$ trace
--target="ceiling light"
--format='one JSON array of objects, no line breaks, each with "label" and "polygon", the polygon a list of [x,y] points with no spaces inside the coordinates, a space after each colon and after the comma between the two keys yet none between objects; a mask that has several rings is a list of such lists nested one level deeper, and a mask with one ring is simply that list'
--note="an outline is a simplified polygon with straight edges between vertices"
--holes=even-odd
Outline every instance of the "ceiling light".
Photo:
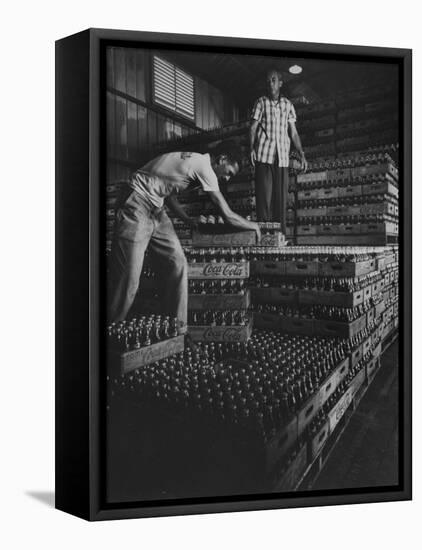
[{"label": "ceiling light", "polygon": [[293,65],[289,68],[289,72],[292,74],[300,74],[302,71],[302,67],[298,65]]}]

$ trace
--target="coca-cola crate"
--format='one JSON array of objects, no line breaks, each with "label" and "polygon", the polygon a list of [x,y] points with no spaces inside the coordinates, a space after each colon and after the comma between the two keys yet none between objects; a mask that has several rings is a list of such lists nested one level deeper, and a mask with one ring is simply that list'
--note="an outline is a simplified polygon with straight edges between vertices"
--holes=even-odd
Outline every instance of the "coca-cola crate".
[{"label": "coca-cola crate", "polygon": [[325,207],[321,207],[319,208],[307,208],[299,209],[296,211],[296,215],[298,218],[310,216],[326,216],[328,213],[329,208]]},{"label": "coca-cola crate", "polygon": [[373,358],[367,363],[366,368],[366,376],[368,380],[369,385],[372,381],[377,371],[380,364],[379,359],[375,358]]},{"label": "coca-cola crate", "polygon": [[363,302],[365,302],[371,298],[372,296],[372,285],[369,285],[363,289]]},{"label": "coca-cola crate", "polygon": [[331,187],[329,188],[317,189],[317,194],[316,198],[319,199],[327,199],[338,198],[338,187]]},{"label": "coca-cola crate", "polygon": [[381,214],[395,215],[395,205],[392,203],[387,201],[383,201],[385,202],[368,204],[360,206],[362,215]]},{"label": "coca-cola crate", "polygon": [[393,328],[394,330],[398,328],[399,324],[399,318],[397,317],[396,316],[393,320]]},{"label": "coca-cola crate", "polygon": [[373,283],[371,287],[372,291],[371,292],[374,297],[378,295],[381,291],[381,286],[380,281],[376,281],[378,282]]},{"label": "coca-cola crate", "polygon": [[256,234],[254,231],[224,232],[217,232],[220,229],[216,226],[216,233],[205,233],[195,230],[192,233],[192,240],[193,246],[201,247],[208,246],[220,247],[241,246],[253,246],[257,243]]},{"label": "coca-cola crate", "polygon": [[386,221],[382,222],[365,224],[361,224],[361,232],[365,234],[379,234],[398,235],[398,223]]},{"label": "coca-cola crate", "polygon": [[280,247],[285,246],[286,243],[284,234],[278,231],[273,233],[266,233],[262,234],[261,239],[258,246],[271,247]]},{"label": "coca-cola crate", "polygon": [[397,216],[399,215],[399,209],[398,205],[395,205],[394,208],[394,215]]},{"label": "coca-cola crate", "polygon": [[381,194],[387,194],[396,197],[398,197],[399,192],[397,187],[389,181],[383,181],[385,182],[366,184],[362,185],[362,195]]},{"label": "coca-cola crate", "polygon": [[385,163],[381,164],[376,164],[367,166],[363,166],[352,168],[351,173],[353,178],[366,176],[376,174],[384,174],[389,175],[396,180],[398,179],[398,170],[393,164],[389,163]]},{"label": "coca-cola crate", "polygon": [[327,173],[327,180],[333,182],[337,183],[337,182],[341,181],[343,184],[351,179],[351,170],[347,168],[345,169],[338,169],[328,170]]},{"label": "coca-cola crate", "polygon": [[329,423],[330,429],[330,433],[332,433],[342,418],[352,402],[353,393],[350,387],[349,387],[333,408],[331,410],[328,414]]},{"label": "coca-cola crate", "polygon": [[367,318],[367,325],[368,325],[374,321],[375,315],[375,308],[372,308],[368,310],[366,314]]},{"label": "coca-cola crate", "polygon": [[327,215],[332,216],[356,216],[361,214],[361,206],[333,206],[327,208]]},{"label": "coca-cola crate", "polygon": [[350,355],[350,368],[354,368],[361,359],[362,359],[363,355],[363,345],[361,344],[359,345],[353,349]]},{"label": "coca-cola crate", "polygon": [[319,391],[317,391],[308,399],[300,409],[297,414],[298,426],[298,436],[300,437],[301,435],[316,415],[320,409],[321,405],[320,400],[321,396]]},{"label": "coca-cola crate", "polygon": [[385,290],[387,290],[387,288],[390,284],[391,276],[390,272],[389,272],[385,274],[384,277]]},{"label": "coca-cola crate", "polygon": [[346,357],[333,371],[321,385],[319,392],[320,395],[319,400],[320,407],[322,407],[335,391],[339,385],[344,379],[347,375],[349,371],[349,357]]},{"label": "coca-cola crate", "polygon": [[201,326],[193,325],[189,326],[189,334],[193,341],[203,341],[226,342],[245,342],[250,338],[252,331],[252,321],[250,321],[248,325],[244,326]]},{"label": "coca-cola crate", "polygon": [[366,314],[349,323],[345,322],[321,320],[314,320],[313,326],[315,335],[332,337],[351,338],[357,334],[366,327]]},{"label": "coca-cola crate", "polygon": [[385,310],[385,301],[383,300],[376,304],[375,307],[375,311],[374,318],[375,320],[379,318],[383,313]]},{"label": "coca-cola crate", "polygon": [[248,290],[243,294],[222,294],[218,295],[212,294],[189,294],[188,305],[189,309],[194,310],[206,310],[210,309],[219,310],[244,310],[249,308],[250,304],[250,291]]},{"label": "coca-cola crate", "polygon": [[296,303],[297,301],[298,291],[294,289],[290,289],[271,287],[265,288],[251,288],[251,297],[253,302],[256,303],[289,304]]},{"label": "coca-cola crate", "polygon": [[312,335],[313,333],[314,321],[311,319],[291,317],[281,317],[281,329],[285,332],[293,334]]},{"label": "coca-cola crate", "polygon": [[283,318],[279,315],[274,313],[270,313],[254,312],[253,315],[254,322],[253,323],[255,328],[281,330],[282,328],[282,320]]},{"label": "coca-cola crate", "polygon": [[393,318],[397,318],[399,314],[399,304],[397,301],[393,306]]},{"label": "coca-cola crate", "polygon": [[340,187],[338,189],[338,196],[339,198],[350,197],[358,196],[362,195],[362,185],[348,185],[350,186]]},{"label": "coca-cola crate", "polygon": [[376,263],[374,259],[355,262],[341,262],[333,261],[319,263],[319,275],[329,277],[359,277],[372,272],[376,269]]},{"label": "coca-cola crate", "polygon": [[309,458],[311,462],[319,455],[329,436],[330,432],[330,426],[328,418],[322,425],[314,436],[310,439],[309,444]]},{"label": "coca-cola crate", "polygon": [[117,363],[122,373],[125,374],[131,371],[169,357],[184,350],[184,335],[179,335],[179,336],[158,342],[146,347],[142,347],[138,349],[121,353],[113,352],[113,363]]},{"label": "coca-cola crate", "polygon": [[379,344],[373,349],[372,354],[374,358],[379,358],[381,355],[382,349],[382,345],[380,341]]},{"label": "coca-cola crate", "polygon": [[364,302],[364,291],[361,290],[348,293],[344,292],[323,291],[303,290],[298,290],[298,300],[300,304],[316,304],[329,305],[341,307],[354,307]]},{"label": "coca-cola crate", "polygon": [[319,193],[320,189],[313,189],[309,190],[299,190],[297,194],[297,196],[298,200],[308,200],[315,199],[319,198]]},{"label": "coca-cola crate", "polygon": [[232,279],[241,279],[248,278],[250,273],[249,262],[215,262],[217,263],[209,262],[188,263],[188,277],[191,279],[221,279],[225,278]]},{"label": "coca-cola crate", "polygon": [[297,417],[295,414],[292,419],[287,424],[287,425],[280,430],[268,441],[266,448],[266,462],[267,470],[272,470],[276,463],[297,443],[298,433],[298,428]]},{"label": "coca-cola crate", "polygon": [[319,226],[313,225],[298,225],[296,228],[296,234],[299,235],[303,236],[308,235],[317,235],[317,227]]},{"label": "coca-cola crate", "polygon": [[327,171],[320,171],[316,172],[312,172],[302,173],[297,175],[297,184],[300,184],[312,182],[323,182],[327,181]]},{"label": "coca-cola crate", "polygon": [[277,275],[277,276],[286,274],[286,262],[282,261],[271,261],[260,260],[256,261],[251,261],[251,274],[262,275]]},{"label": "coca-cola crate", "polygon": [[294,276],[298,275],[303,276],[317,276],[319,269],[319,265],[317,261],[287,261],[285,268],[285,274],[288,276]]},{"label": "coca-cola crate", "polygon": [[371,351],[372,347],[372,336],[370,336],[362,342],[362,350],[363,356],[364,358],[366,354]]},{"label": "coca-cola crate", "polygon": [[384,271],[386,267],[385,258],[386,257],[379,257],[377,260],[377,267],[378,271]]},{"label": "coca-cola crate", "polygon": [[308,462],[307,445],[304,443],[292,460],[288,462],[287,468],[283,468],[277,477],[277,471],[274,472],[278,479],[276,478],[274,490],[278,492],[285,492],[294,491],[302,478],[308,466]]},{"label": "coca-cola crate", "polygon": [[351,394],[351,399],[353,400],[354,398],[358,393],[365,381],[366,377],[366,369],[362,368],[355,376],[351,381],[349,385],[349,387]]}]

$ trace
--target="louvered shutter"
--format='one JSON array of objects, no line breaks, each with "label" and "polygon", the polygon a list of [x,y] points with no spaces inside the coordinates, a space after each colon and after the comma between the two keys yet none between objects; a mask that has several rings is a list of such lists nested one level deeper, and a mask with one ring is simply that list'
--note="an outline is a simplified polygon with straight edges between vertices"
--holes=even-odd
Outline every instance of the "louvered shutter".
[{"label": "louvered shutter", "polygon": [[159,104],[169,109],[193,120],[195,115],[194,96],[194,78],[171,63],[156,56],[154,56],[153,66],[154,70],[154,101]]}]

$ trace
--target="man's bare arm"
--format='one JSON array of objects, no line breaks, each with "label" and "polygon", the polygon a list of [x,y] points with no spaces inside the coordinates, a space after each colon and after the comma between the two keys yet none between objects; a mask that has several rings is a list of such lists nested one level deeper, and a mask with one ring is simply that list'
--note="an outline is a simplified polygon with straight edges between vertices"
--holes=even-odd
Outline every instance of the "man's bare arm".
[{"label": "man's bare arm", "polygon": [[259,121],[255,120],[251,121],[249,137],[250,137],[250,160],[253,167],[255,164],[256,156],[254,148],[254,145]]},{"label": "man's bare arm", "polygon": [[299,134],[298,133],[295,122],[289,122],[289,123],[291,138],[296,149],[299,153],[301,157],[302,169],[302,170],[306,171],[308,166],[307,163],[303,150]]},{"label": "man's bare arm", "polygon": [[261,236],[260,229],[257,223],[249,221],[232,211],[224,197],[220,191],[214,191],[208,193],[212,202],[216,205],[220,212],[225,222],[237,228],[248,230],[252,230],[257,233],[258,241],[259,243]]}]

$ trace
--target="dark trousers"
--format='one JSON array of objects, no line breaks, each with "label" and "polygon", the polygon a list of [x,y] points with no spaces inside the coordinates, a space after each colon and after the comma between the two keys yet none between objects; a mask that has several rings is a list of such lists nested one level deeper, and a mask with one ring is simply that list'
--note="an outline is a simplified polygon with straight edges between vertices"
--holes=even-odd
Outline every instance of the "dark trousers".
[{"label": "dark trousers", "polygon": [[151,207],[136,191],[131,191],[119,206],[116,215],[116,226],[109,265],[108,288],[108,315],[109,321],[119,321],[125,319],[135,299],[138,289],[143,266],[145,252],[148,247],[152,257],[153,265],[161,279],[163,285],[162,300],[165,314],[176,317],[186,326],[187,320],[187,304],[188,296],[187,263],[183,250],[173,227],[172,223],[163,209]]},{"label": "dark trousers", "polygon": [[289,176],[288,167],[281,168],[274,164],[269,164],[256,162],[255,167],[255,186],[256,204],[257,220],[263,222],[270,221],[279,222],[281,225],[281,231],[286,234],[286,213],[288,186]]}]

